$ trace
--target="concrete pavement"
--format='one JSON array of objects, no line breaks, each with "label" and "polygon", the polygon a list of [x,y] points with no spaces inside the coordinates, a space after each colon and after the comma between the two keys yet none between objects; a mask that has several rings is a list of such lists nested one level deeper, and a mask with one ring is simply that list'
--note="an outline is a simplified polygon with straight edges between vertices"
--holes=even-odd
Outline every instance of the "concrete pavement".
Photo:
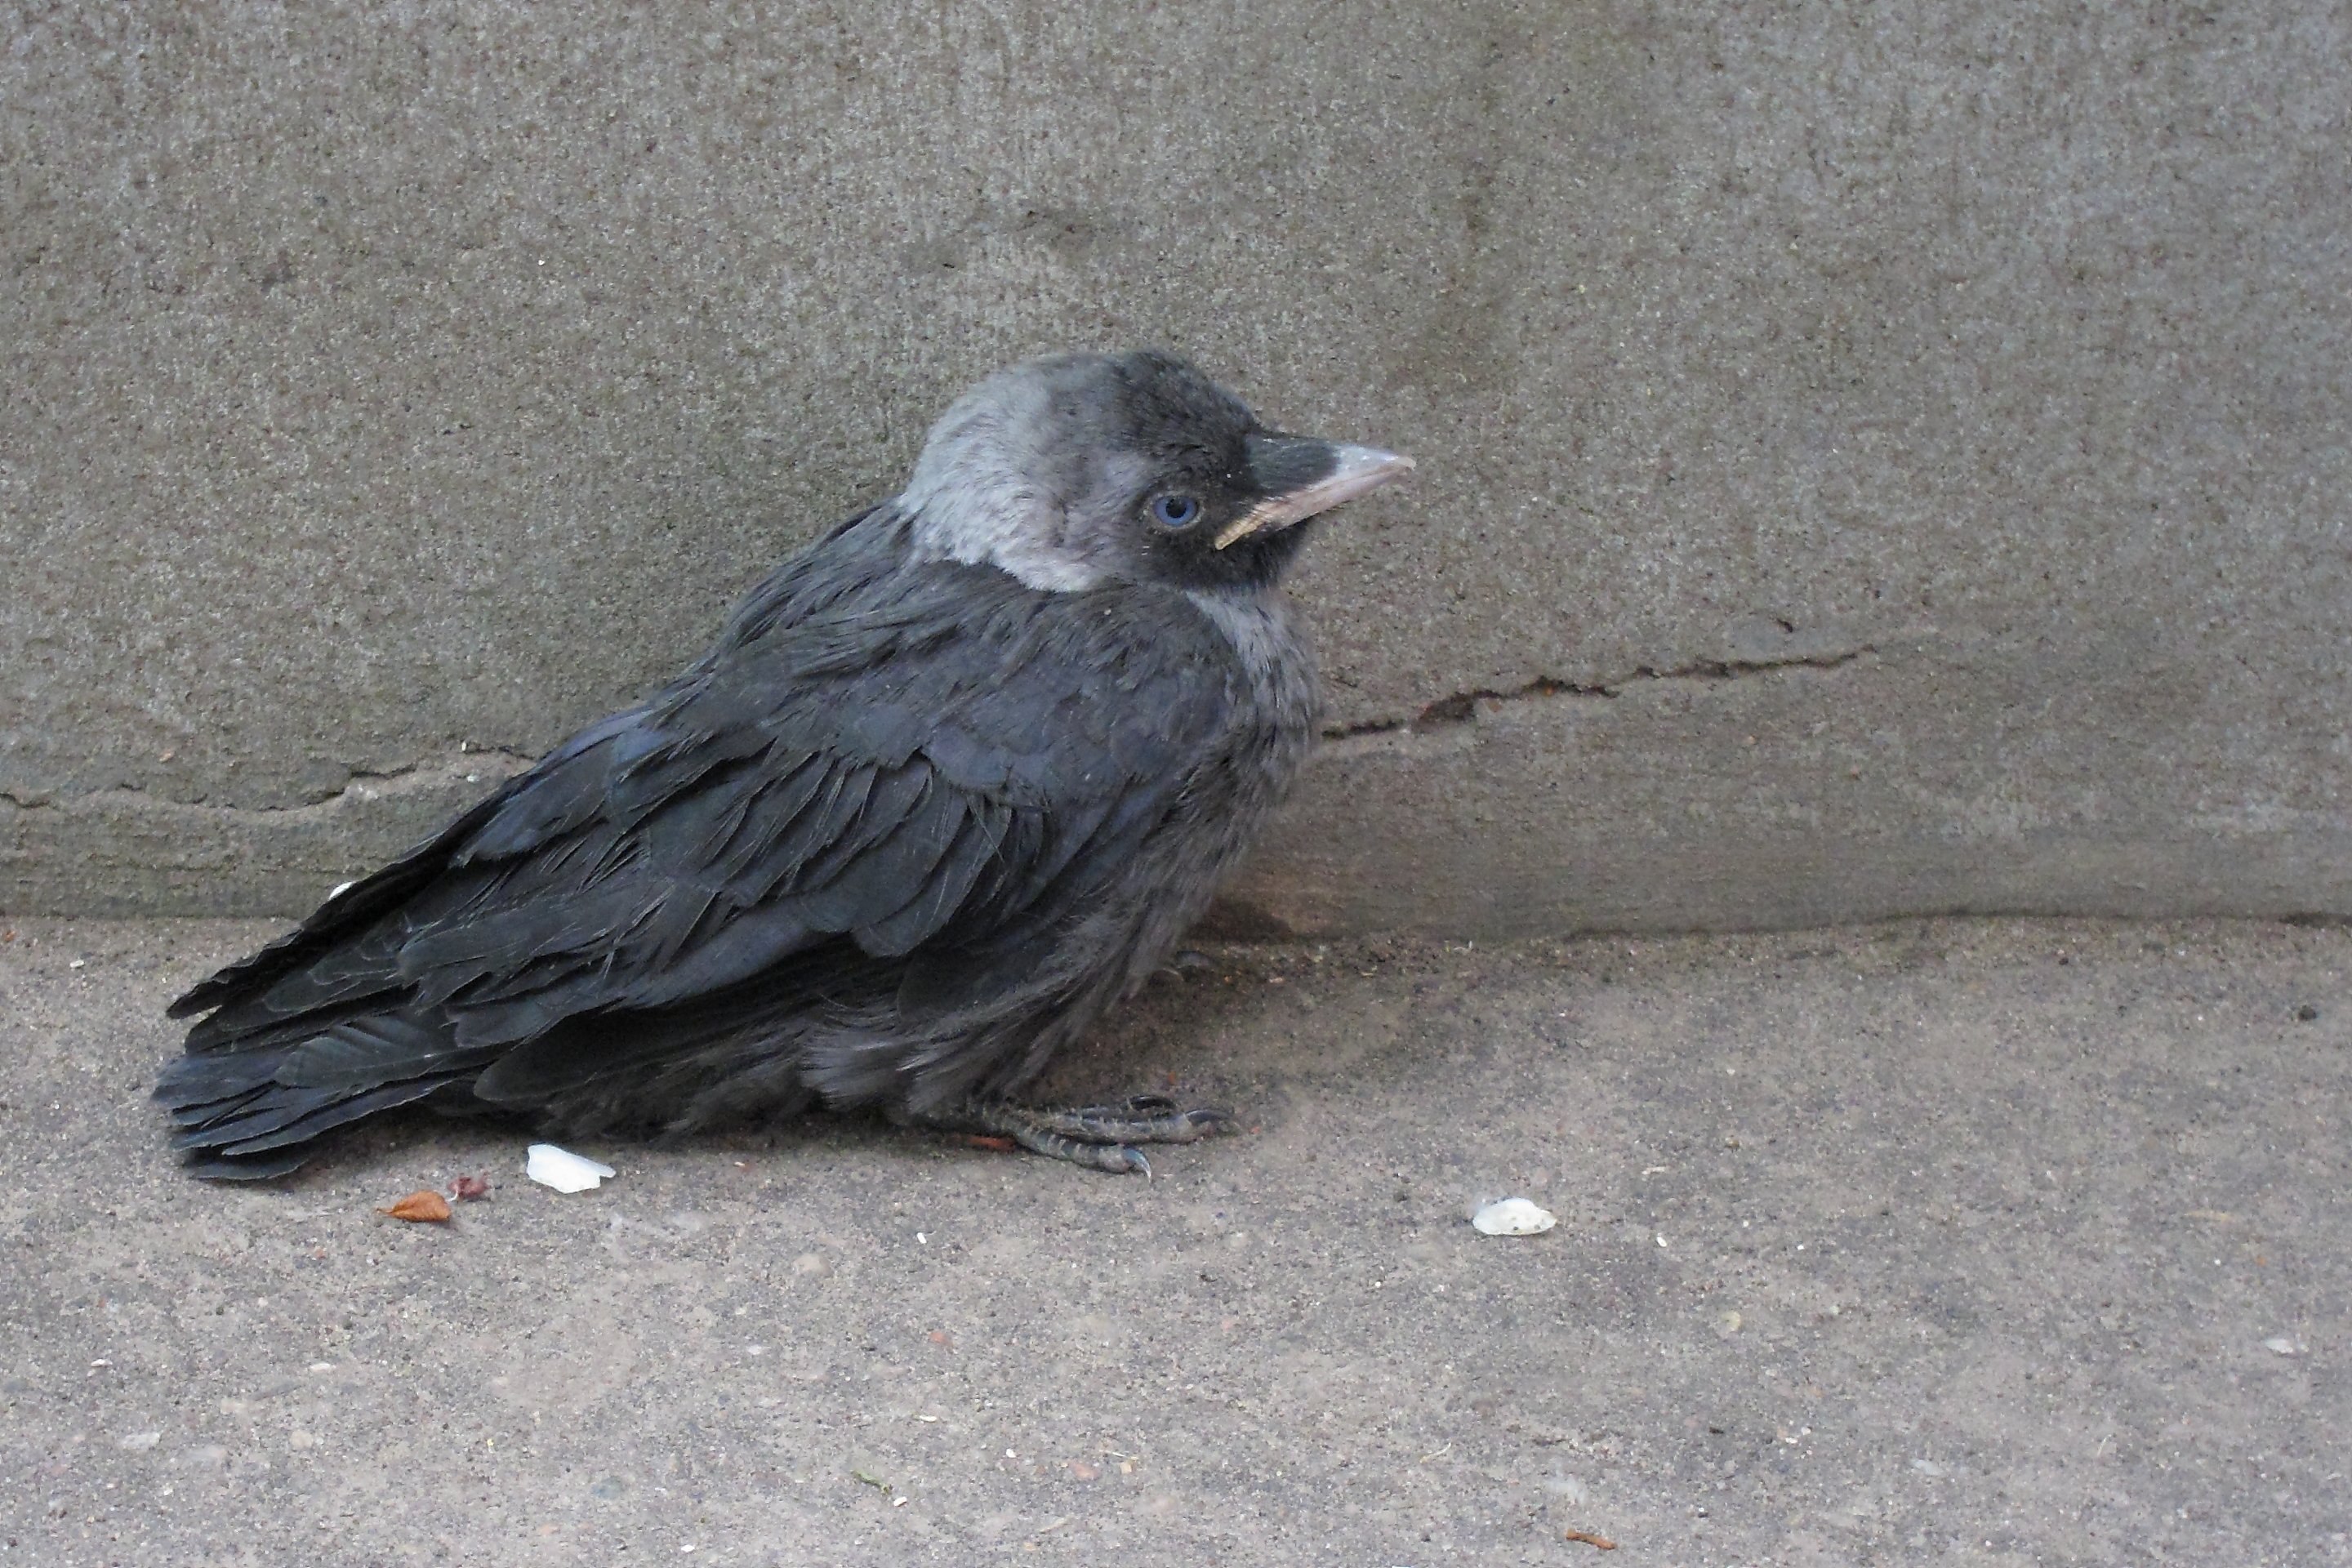
[{"label": "concrete pavement", "polygon": [[[365,1130],[282,1185],[215,1189],[178,1176],[143,1091],[175,1040],[159,1008],[184,983],[268,934],[266,924],[17,921],[0,950],[0,1564],[627,1563],[1710,1564],[2352,1563],[2352,932],[2287,925],[1933,922],[1755,938],[1216,949],[1208,966],[1158,984],[1056,1080],[1075,1097],[1160,1087],[1241,1107],[1246,1134],[1162,1154],[1149,1184],[824,1119],[665,1151],[593,1146],[621,1174],[601,1191],[564,1198],[521,1180],[522,1134],[425,1119]],[[376,1209],[470,1172],[496,1184],[446,1227],[401,1225]],[[1488,1239],[1465,1221],[1475,1200],[1516,1192],[1561,1216],[1548,1236]]]}]

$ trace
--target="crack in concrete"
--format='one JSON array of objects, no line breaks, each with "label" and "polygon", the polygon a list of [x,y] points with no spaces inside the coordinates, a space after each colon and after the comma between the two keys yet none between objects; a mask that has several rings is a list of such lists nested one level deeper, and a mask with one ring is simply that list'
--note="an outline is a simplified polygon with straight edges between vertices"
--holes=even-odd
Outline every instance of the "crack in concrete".
[{"label": "crack in concrete", "polygon": [[146,812],[198,815],[211,819],[282,822],[332,815],[351,803],[360,804],[456,786],[500,783],[532,765],[535,759],[502,750],[469,750],[438,761],[423,760],[381,772],[354,771],[342,785],[323,795],[297,805],[247,806],[174,799],[132,785],[65,795],[0,789],[0,804],[22,812],[101,809],[112,805]]},{"label": "crack in concrete", "polygon": [[[379,773],[353,772],[341,786],[316,799],[292,805],[241,806],[177,800],[131,785],[60,796],[43,792],[0,788],[0,805],[23,812],[96,808],[114,804],[148,811],[198,814],[218,820],[285,821],[331,815],[354,800],[361,803],[465,784],[499,783],[531,766],[537,759],[499,749],[465,751],[437,762],[421,761]],[[1510,703],[1553,697],[1615,699],[1628,687],[1656,682],[1727,680],[1793,668],[1834,669],[1877,650],[1866,644],[1830,653],[1765,660],[1706,659],[1664,669],[1642,665],[1624,676],[1592,683],[1576,683],[1541,676],[1513,690],[1476,689],[1453,693],[1429,702],[1410,719],[1384,718],[1326,729],[1324,741],[1336,742],[1405,732],[1422,734],[1475,723],[1480,702]]]},{"label": "crack in concrete", "polygon": [[1665,669],[1642,665],[1624,676],[1592,683],[1576,683],[1541,676],[1513,690],[1481,689],[1453,693],[1427,703],[1411,719],[1383,718],[1329,728],[1323,732],[1327,742],[1400,732],[1422,733],[1475,722],[1480,702],[1509,703],[1551,697],[1595,698],[1612,701],[1629,686],[1659,682],[1682,681],[1715,682],[1795,668],[1834,669],[1877,651],[1874,645],[1864,644],[1834,652],[1762,660],[1705,659]]}]

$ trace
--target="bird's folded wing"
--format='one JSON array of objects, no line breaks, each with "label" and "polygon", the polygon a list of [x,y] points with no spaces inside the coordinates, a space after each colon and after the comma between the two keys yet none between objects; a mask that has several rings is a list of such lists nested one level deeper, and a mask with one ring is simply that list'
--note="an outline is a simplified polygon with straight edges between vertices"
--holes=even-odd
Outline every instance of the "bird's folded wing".
[{"label": "bird's folded wing", "polygon": [[978,950],[1050,925],[1094,878],[1112,873],[1180,799],[1194,766],[1214,750],[1239,701],[1239,667],[1181,597],[1122,587],[1075,595],[1039,593],[992,569],[941,563],[878,570],[844,589],[837,582],[737,634],[653,701],[586,730],[427,844],[342,894],[276,947],[192,991],[178,1011],[220,1007],[191,1033],[191,1050],[234,1048],[303,1033],[393,1000],[446,1010],[459,1047],[481,1051],[534,1037],[569,1016],[676,1006],[720,992],[814,947],[847,942],[870,959]]}]

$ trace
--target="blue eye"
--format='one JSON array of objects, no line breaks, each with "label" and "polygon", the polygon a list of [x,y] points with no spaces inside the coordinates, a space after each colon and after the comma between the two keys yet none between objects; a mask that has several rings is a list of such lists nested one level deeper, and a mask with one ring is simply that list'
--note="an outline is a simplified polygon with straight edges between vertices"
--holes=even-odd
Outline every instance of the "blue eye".
[{"label": "blue eye", "polygon": [[1154,519],[1166,528],[1180,529],[1188,526],[1197,519],[1201,511],[1200,503],[1193,497],[1183,495],[1161,496],[1153,502],[1151,510]]}]

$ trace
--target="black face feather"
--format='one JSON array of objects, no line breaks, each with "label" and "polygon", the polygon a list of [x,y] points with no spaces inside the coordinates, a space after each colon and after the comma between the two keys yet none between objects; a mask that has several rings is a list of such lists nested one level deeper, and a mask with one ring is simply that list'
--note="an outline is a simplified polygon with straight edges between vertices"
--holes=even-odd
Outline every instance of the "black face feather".
[{"label": "black face feather", "polygon": [[1304,544],[1314,520],[1254,535],[1219,549],[1216,542],[1226,527],[1263,503],[1322,479],[1333,470],[1335,451],[1328,443],[1266,431],[1248,406],[1188,363],[1169,354],[1146,350],[1110,361],[1118,384],[1111,439],[1142,459],[1150,479],[1131,500],[1128,521],[1132,555],[1149,577],[1189,589],[1251,590],[1278,582]]}]

